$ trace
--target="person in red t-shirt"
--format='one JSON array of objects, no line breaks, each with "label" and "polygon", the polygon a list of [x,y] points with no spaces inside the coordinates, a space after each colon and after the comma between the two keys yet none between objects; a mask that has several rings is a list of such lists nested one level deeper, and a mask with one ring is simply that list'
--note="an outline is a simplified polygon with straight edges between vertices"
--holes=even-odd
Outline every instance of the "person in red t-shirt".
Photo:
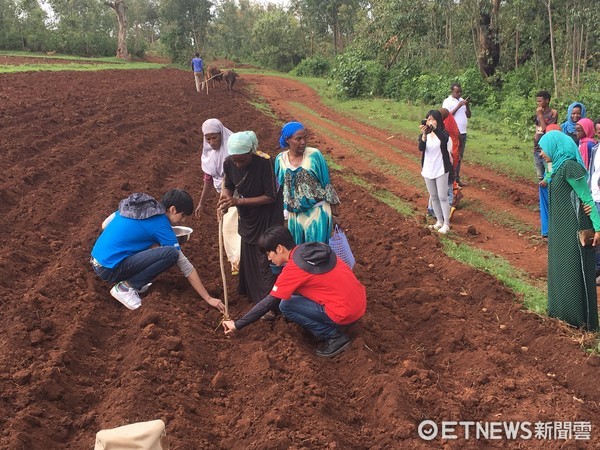
[{"label": "person in red t-shirt", "polygon": [[284,266],[269,295],[237,321],[223,321],[225,335],[238,330],[252,323],[278,306],[284,317],[301,325],[325,343],[315,351],[318,356],[333,357],[347,348],[352,340],[342,331],[341,326],[352,324],[364,315],[366,308],[366,289],[357,279],[352,271],[335,253],[328,245],[320,242],[311,242],[296,246],[294,239],[287,227],[277,226],[264,231],[259,240],[259,246],[275,266]]}]

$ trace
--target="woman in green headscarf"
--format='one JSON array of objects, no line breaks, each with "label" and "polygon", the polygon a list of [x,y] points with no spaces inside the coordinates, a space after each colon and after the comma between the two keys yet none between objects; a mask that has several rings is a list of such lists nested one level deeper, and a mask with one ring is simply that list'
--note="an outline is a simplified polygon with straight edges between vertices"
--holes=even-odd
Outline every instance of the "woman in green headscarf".
[{"label": "woman in green headscarf", "polygon": [[[598,330],[598,316],[595,274],[595,246],[600,244],[600,219],[587,182],[587,173],[577,147],[569,136],[559,131],[549,131],[540,139],[541,155],[547,162],[552,164],[549,192],[548,265],[548,312],[549,316],[558,318],[574,326],[593,331]],[[581,230],[588,230],[589,240],[581,242],[586,233],[580,233]],[[590,212],[588,217],[583,208]]]},{"label": "woman in green headscarf", "polygon": [[259,250],[258,241],[262,233],[272,226],[283,224],[283,204],[281,190],[276,181],[272,159],[266,154],[257,150],[259,141],[253,131],[246,131],[232,134],[227,143],[228,156],[223,163],[224,181],[218,206],[219,214],[226,212],[229,207],[237,207],[239,217],[238,232],[241,237],[241,246],[239,276],[239,293],[250,297],[253,303],[258,303],[270,292],[275,280],[275,275],[271,270],[269,261],[264,253]]}]

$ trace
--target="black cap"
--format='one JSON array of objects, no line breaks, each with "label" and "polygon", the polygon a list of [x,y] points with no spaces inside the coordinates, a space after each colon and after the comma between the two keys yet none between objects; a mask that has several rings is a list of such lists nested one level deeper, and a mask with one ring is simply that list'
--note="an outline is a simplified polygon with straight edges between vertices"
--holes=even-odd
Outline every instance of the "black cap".
[{"label": "black cap", "polygon": [[323,274],[332,270],[335,266],[337,262],[337,257],[334,251],[326,244],[319,242],[311,242],[297,246],[293,253],[293,261],[303,270],[312,274]]}]

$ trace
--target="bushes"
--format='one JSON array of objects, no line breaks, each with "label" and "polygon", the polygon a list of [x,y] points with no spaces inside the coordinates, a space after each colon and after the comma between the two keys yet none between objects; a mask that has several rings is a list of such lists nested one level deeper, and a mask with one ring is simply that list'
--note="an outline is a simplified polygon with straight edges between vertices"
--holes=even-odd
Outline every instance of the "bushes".
[{"label": "bushes", "polygon": [[303,59],[291,72],[292,75],[304,77],[324,77],[329,75],[331,70],[331,64],[329,60],[323,56],[318,55],[317,55]]},{"label": "bushes", "polygon": [[334,88],[337,96],[343,98],[355,98],[361,96],[365,91],[365,80],[367,75],[367,71],[363,60],[359,54],[355,52],[348,52],[337,57],[336,62],[336,66],[332,71],[332,77],[334,81]]}]

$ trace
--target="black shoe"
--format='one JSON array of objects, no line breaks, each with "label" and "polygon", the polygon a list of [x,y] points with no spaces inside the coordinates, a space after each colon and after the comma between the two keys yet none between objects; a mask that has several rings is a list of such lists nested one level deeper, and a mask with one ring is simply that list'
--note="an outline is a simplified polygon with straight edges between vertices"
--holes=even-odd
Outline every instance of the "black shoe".
[{"label": "black shoe", "polygon": [[321,347],[316,350],[316,355],[323,357],[333,357],[337,355],[346,349],[351,343],[351,338],[341,332],[338,336],[328,339],[324,343]]}]

